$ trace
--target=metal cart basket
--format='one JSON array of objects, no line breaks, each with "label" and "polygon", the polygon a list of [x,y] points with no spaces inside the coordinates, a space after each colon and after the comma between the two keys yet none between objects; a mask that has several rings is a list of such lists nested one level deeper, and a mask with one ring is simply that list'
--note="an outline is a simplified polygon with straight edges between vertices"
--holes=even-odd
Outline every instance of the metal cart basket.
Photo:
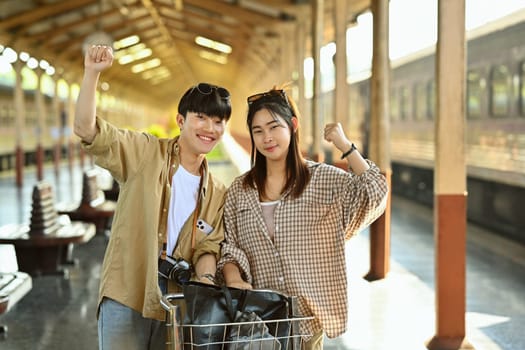
[{"label": "metal cart basket", "polygon": [[[172,350],[300,350],[304,335],[308,336],[311,334],[301,334],[299,326],[301,322],[314,319],[311,317],[303,317],[297,316],[297,297],[288,297],[289,301],[290,317],[285,319],[273,320],[249,320],[238,322],[201,325],[191,324],[183,324],[183,318],[180,306],[176,305],[184,299],[183,293],[168,293],[161,298],[161,305],[166,311],[167,343],[167,349]],[[193,331],[200,333],[211,333],[212,329],[214,334],[222,332],[222,339],[210,339],[206,342],[193,343]],[[284,335],[279,329],[286,329]],[[267,329],[272,329],[271,335]]]}]

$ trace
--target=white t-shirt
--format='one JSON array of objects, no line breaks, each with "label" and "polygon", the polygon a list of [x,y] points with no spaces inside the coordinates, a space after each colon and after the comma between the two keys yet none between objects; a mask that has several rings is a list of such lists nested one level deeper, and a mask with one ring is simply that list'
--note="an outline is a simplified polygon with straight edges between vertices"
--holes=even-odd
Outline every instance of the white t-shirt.
[{"label": "white t-shirt", "polygon": [[190,173],[180,165],[179,166],[172,179],[172,185],[170,202],[168,215],[167,230],[168,239],[167,240],[167,254],[171,256],[175,247],[181,228],[193,212],[196,205],[200,181],[200,176],[197,176]]}]

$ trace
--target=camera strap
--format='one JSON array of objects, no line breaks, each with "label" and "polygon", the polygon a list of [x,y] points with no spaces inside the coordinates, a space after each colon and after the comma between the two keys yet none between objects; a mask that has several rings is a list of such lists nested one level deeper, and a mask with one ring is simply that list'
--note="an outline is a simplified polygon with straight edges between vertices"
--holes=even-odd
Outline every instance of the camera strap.
[{"label": "camera strap", "polygon": [[[200,173],[200,180],[198,189],[196,205],[192,215],[193,215],[192,233],[191,240],[191,254],[193,255],[195,248],[196,230],[198,218],[200,211],[201,197],[203,177],[202,163],[199,169]],[[167,183],[171,185],[167,186],[163,192],[161,201],[163,208],[165,205],[165,201],[167,197],[167,192],[171,190],[173,176],[175,172],[175,167],[173,163],[175,158],[173,155],[175,146],[174,142],[173,148],[169,155],[168,168],[166,172],[168,174]],[[169,215],[169,208],[167,214],[162,216],[162,221],[165,222],[166,231],[162,245],[162,248],[160,256],[161,259],[165,260],[167,255],[167,237],[168,233],[167,228],[167,215]]]}]

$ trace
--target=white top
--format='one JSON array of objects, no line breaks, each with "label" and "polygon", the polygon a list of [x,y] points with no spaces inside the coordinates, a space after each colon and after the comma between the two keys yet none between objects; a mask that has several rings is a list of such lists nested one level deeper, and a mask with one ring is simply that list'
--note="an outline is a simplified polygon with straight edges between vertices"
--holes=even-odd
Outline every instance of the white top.
[{"label": "white top", "polygon": [[167,254],[171,256],[175,247],[181,228],[193,212],[196,205],[200,181],[200,176],[197,176],[190,173],[180,165],[173,176],[172,181],[171,195],[167,223]]},{"label": "white top", "polygon": [[274,215],[275,209],[280,201],[278,200],[275,201],[267,202],[260,202],[263,216],[264,220],[266,224],[268,233],[272,242],[274,239],[275,232]]}]

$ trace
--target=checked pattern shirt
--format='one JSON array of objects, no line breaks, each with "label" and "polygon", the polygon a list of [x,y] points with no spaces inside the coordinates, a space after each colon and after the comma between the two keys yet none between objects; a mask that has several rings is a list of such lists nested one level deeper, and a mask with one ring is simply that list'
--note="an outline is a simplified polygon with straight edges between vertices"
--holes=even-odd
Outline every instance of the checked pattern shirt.
[{"label": "checked pattern shirt", "polygon": [[252,188],[242,188],[243,174],[234,181],[227,193],[224,212],[225,238],[221,248],[221,258],[218,265],[218,276],[225,263],[232,262],[238,265],[244,279],[256,289],[274,289],[298,297],[300,313],[307,316],[313,315],[315,319],[302,326],[302,332],[314,334],[322,330],[330,337],[335,337],[345,332],[348,317],[347,292],[347,278],[345,256],[345,241],[379,217],[385,211],[388,188],[386,180],[375,164],[367,160],[371,168],[359,176],[330,165],[308,161],[311,179],[302,195],[295,199],[285,195],[276,207],[274,215],[275,237],[271,240],[264,220],[257,191]]}]

